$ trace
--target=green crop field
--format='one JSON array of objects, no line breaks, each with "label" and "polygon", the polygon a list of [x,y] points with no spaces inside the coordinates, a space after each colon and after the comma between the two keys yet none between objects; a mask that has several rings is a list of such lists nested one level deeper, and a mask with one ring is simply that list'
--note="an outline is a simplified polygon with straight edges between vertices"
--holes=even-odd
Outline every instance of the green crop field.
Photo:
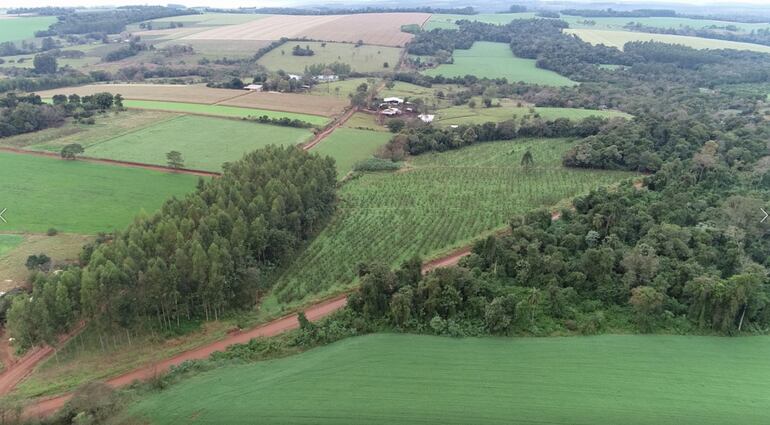
[{"label": "green crop field", "polygon": [[385,145],[393,134],[384,132],[347,128],[338,128],[326,139],[316,147],[312,149],[312,152],[333,157],[336,162],[337,170],[339,179],[343,178],[348,172],[352,171],[354,165],[363,160],[370,158],[380,146]]},{"label": "green crop field", "polygon": [[509,82],[515,82],[522,81],[528,83],[557,86],[568,86],[577,84],[553,71],[537,68],[535,60],[519,58],[515,57],[506,43],[477,42],[468,50],[454,50],[454,63],[441,65],[436,68],[425,71],[425,74],[433,76],[440,75],[447,77],[455,77],[469,75],[474,75],[478,77],[499,78],[507,78]]},{"label": "green crop field", "polygon": [[326,96],[334,96],[347,98],[349,94],[356,92],[357,87],[364,83],[368,84],[367,79],[365,78],[355,78],[334,82],[317,84],[311,89],[310,94]]},{"label": "green crop field", "polygon": [[287,358],[209,370],[159,392],[152,392],[128,408],[129,414],[154,425],[183,423],[195,418],[195,423],[242,423],[244,418],[271,424],[547,424],[712,425],[734,423],[757,425],[770,423],[770,391],[766,385],[770,375],[770,337],[723,338],[715,337],[610,335],[591,337],[534,338],[456,338],[395,334],[375,334],[345,340]]},{"label": "green crop field", "polygon": [[202,14],[196,14],[170,17],[154,19],[150,22],[180,22],[184,24],[184,27],[196,26],[214,26],[233,25],[245,23],[264,18],[272,15],[256,14],[230,13],[206,13]]},{"label": "green crop field", "polygon": [[626,43],[636,41],[655,41],[673,44],[679,44],[698,49],[727,49],[746,50],[766,53],[770,53],[770,46],[713,39],[665,34],[654,34],[637,32],[587,29],[567,29],[566,32],[577,36],[584,41],[596,45],[601,44],[622,49]]},{"label": "green crop field", "polygon": [[330,119],[320,116],[304,114],[259,109],[217,105],[212,105],[192,103],[137,100],[123,100],[124,106],[128,108],[197,114],[239,118],[254,117],[265,115],[272,118],[280,118],[284,117],[301,120],[314,125],[325,125]]},{"label": "green crop field", "polygon": [[454,23],[459,20],[468,20],[487,23],[502,25],[506,24],[515,19],[530,19],[535,17],[535,13],[505,13],[487,14],[465,15],[443,14],[434,14],[424,26],[424,29],[428,31],[438,28],[449,29],[456,29],[458,26]]},{"label": "green crop field", "polygon": [[40,30],[44,30],[57,21],[57,18],[52,16],[47,16],[43,17],[34,17],[4,18],[0,19],[0,42],[14,41],[18,41],[34,37],[34,33]]},{"label": "green crop field", "polygon": [[[488,122],[498,122],[511,119],[515,116],[520,117],[533,113],[540,115],[543,119],[552,120],[558,118],[566,118],[577,120],[591,116],[612,117],[622,117],[629,118],[630,115],[617,111],[573,108],[541,107],[521,107],[510,105],[515,102],[503,100],[503,106],[487,108],[480,106],[472,108],[466,105],[450,107],[436,111],[438,125],[481,124]],[[478,106],[482,103],[477,101]]]},{"label": "green crop field", "polygon": [[311,132],[305,129],[278,126],[241,121],[195,116],[182,116],[140,129],[136,131],[106,140],[86,148],[85,155],[93,157],[162,165],[166,164],[166,153],[175,149],[183,154],[186,168],[214,171],[221,171],[222,163],[239,159],[246,153],[263,147],[270,144],[285,145],[294,145],[304,142],[312,136]]},{"label": "green crop field", "polygon": [[[274,295],[281,302],[298,300],[308,295],[338,290],[349,286],[355,278],[355,265],[362,261],[380,260],[394,265],[417,254],[427,257],[449,248],[464,245],[485,233],[504,227],[511,216],[540,207],[552,207],[561,201],[601,185],[608,184],[633,175],[621,172],[567,169],[561,166],[562,155],[572,144],[559,138],[484,143],[453,151],[420,155],[411,159],[407,169],[393,173],[369,173],[346,184],[338,191],[340,199],[337,213],[333,220],[297,259],[295,264],[277,283]],[[531,149],[538,167],[528,171],[521,168],[520,161],[525,149]]]},{"label": "green crop field", "polygon": [[102,231],[111,231],[124,228],[141,211],[152,212],[159,208],[166,199],[175,195],[182,195],[194,189],[198,177],[188,175],[164,173],[141,169],[129,168],[9,153],[0,153],[0,179],[3,183],[3,208],[9,208],[6,214],[7,224],[2,222],[2,230],[43,233],[52,227],[64,232],[92,234]]},{"label": "green crop field", "polygon": [[[271,70],[282,70],[294,73],[303,73],[306,67],[315,64],[329,64],[335,62],[340,62],[350,65],[353,71],[362,72],[389,72],[398,64],[401,48],[364,45],[360,47],[347,43],[298,42],[288,42],[282,46],[273,50],[261,58],[258,63]],[[314,56],[294,56],[291,51],[297,44],[303,48],[309,46],[314,52]],[[388,68],[384,67],[384,63],[388,63]]]},{"label": "green crop field", "polygon": [[23,242],[24,238],[23,236],[14,234],[0,234],[0,256],[3,256]]},{"label": "green crop field", "polygon": [[69,120],[62,126],[49,128],[34,132],[26,133],[0,139],[0,146],[59,152],[67,144],[77,143],[87,147],[105,140],[135,131],[138,129],[180,116],[179,114],[154,111],[129,110],[118,113],[97,114],[95,124],[78,124],[73,120]]}]

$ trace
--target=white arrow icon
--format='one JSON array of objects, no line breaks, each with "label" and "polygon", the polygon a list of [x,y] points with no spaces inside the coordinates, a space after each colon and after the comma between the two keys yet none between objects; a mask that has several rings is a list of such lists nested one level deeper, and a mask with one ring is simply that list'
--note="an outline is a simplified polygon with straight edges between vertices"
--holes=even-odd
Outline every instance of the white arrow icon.
[{"label": "white arrow icon", "polygon": [[0,212],[0,220],[7,224],[8,223],[4,216],[4,215],[7,211],[7,208],[3,208]]},{"label": "white arrow icon", "polygon": [[[761,223],[765,222],[770,215],[762,208],[759,209],[765,214],[763,215],[765,215],[760,222]],[[2,213],[0,213],[0,218],[2,215]]]}]

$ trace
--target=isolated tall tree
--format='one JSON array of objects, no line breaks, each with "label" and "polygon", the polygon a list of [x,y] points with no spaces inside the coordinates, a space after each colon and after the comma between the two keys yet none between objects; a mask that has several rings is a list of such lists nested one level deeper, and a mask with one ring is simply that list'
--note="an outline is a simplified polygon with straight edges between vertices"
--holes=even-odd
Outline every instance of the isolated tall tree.
[{"label": "isolated tall tree", "polygon": [[184,161],[183,157],[181,153],[177,151],[171,151],[166,154],[167,163],[170,168],[176,169],[180,169],[184,167]]},{"label": "isolated tall tree", "polygon": [[57,72],[58,66],[56,58],[52,55],[48,54],[39,54],[34,57],[33,64],[35,73],[40,74],[53,74]]}]

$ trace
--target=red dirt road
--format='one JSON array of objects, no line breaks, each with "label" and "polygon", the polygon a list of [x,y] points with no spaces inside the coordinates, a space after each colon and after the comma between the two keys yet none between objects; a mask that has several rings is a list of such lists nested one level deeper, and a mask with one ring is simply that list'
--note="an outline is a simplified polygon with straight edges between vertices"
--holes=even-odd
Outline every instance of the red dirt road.
[{"label": "red dirt road", "polygon": [[0,376],[0,394],[4,395],[8,393],[31,372],[38,363],[53,353],[53,348],[47,346],[42,348],[37,348],[29,352],[18,361],[10,365],[6,365],[6,368]]},{"label": "red dirt road", "polygon": [[[106,381],[107,384],[113,387],[119,387],[128,385],[137,380],[145,380],[166,371],[172,366],[178,365],[188,360],[195,360],[208,358],[213,352],[222,351],[234,344],[243,344],[254,338],[274,336],[298,327],[297,315],[293,314],[247,331],[230,335],[224,339],[202,347],[186,352],[154,364],[149,365]],[[40,417],[50,415],[60,408],[71,398],[72,393],[38,401],[24,410],[24,417]],[[312,321],[318,320],[344,307],[347,302],[347,294],[313,306],[305,311],[307,318]]]},{"label": "red dirt road", "polygon": [[337,129],[343,125],[357,110],[357,108],[351,108],[347,111],[331,125],[327,128],[321,132],[316,135],[313,139],[302,146],[303,150],[307,151],[311,149],[320,143],[332,133]]},{"label": "red dirt road", "polygon": [[[298,327],[297,315],[293,314],[276,320],[244,332],[232,334],[221,340],[178,355],[174,357],[149,365],[110,379],[105,382],[112,387],[119,387],[128,385],[137,380],[145,380],[166,371],[172,366],[180,364],[188,360],[206,359],[214,352],[225,350],[229,345],[246,343],[253,338],[274,336]],[[22,415],[27,418],[50,416],[59,409],[72,397],[71,393],[61,395],[46,399],[41,399],[26,407]],[[305,310],[306,317],[312,321],[318,320],[344,307],[347,302],[347,294],[317,304]],[[472,247],[468,246],[452,252],[442,257],[426,262],[422,268],[422,273],[426,274],[438,268],[457,265],[461,259],[471,254]],[[20,369],[28,369],[10,386],[2,387],[3,375],[0,375],[0,395],[10,392],[18,382],[31,372],[38,362],[48,355],[50,351],[27,360],[27,366]],[[552,213],[552,220],[558,220],[561,216],[560,212],[556,211]],[[23,360],[13,366],[12,370],[22,365]],[[507,234],[509,230],[501,230],[497,235]]]}]

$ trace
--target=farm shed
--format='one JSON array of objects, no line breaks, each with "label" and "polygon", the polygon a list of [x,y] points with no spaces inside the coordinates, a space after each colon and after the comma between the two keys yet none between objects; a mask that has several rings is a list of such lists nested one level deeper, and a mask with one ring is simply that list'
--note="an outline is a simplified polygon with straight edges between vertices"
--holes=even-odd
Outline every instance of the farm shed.
[{"label": "farm shed", "polygon": [[261,92],[263,89],[263,85],[259,84],[250,84],[246,86],[244,86],[244,89],[250,91],[254,91]]}]

